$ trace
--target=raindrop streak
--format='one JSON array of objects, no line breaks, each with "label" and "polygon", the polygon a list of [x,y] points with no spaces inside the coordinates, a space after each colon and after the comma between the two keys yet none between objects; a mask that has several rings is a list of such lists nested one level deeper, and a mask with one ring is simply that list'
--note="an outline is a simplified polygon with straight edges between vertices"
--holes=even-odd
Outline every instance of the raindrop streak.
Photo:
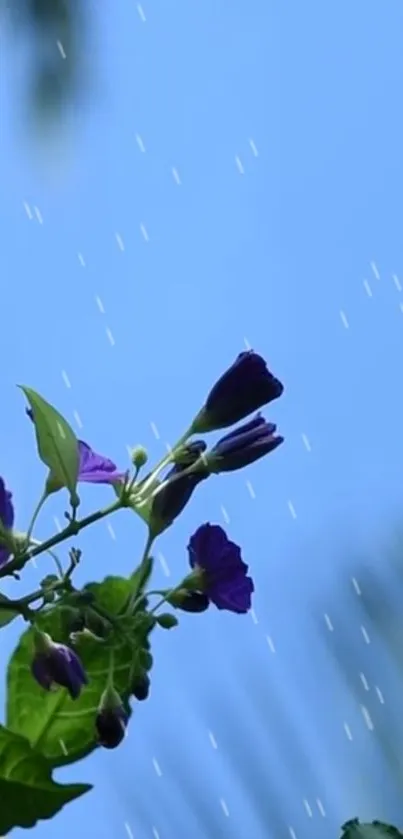
[{"label": "raindrop streak", "polygon": [[152,758],[154,759],[152,760],[155,771],[158,777],[160,777],[162,776],[162,772],[159,764],[156,758]]},{"label": "raindrop streak", "polygon": [[350,328],[349,327],[349,325],[345,312],[342,310],[341,309],[339,313],[343,324],[346,329]]},{"label": "raindrop streak", "polygon": [[150,425],[156,439],[158,440],[160,439],[160,435],[156,425],[154,422],[151,422]]},{"label": "raindrop streak", "polygon": [[105,309],[102,301],[100,297],[98,296],[95,297],[96,303],[97,305],[100,312],[100,313],[105,314]]},{"label": "raindrop streak", "polygon": [[67,374],[66,371],[63,370],[61,375],[62,375],[63,380],[67,388],[69,389],[71,388],[71,384]]},{"label": "raindrop streak", "polygon": [[62,58],[62,59],[66,59],[66,53],[64,49],[63,45],[59,39],[56,43],[60,54]]},{"label": "raindrop streak", "polygon": [[115,236],[116,241],[120,250],[123,252],[125,249],[125,248],[121,235],[118,233],[116,233]]},{"label": "raindrop streak", "polygon": [[159,552],[158,555],[158,559],[160,563],[162,570],[166,577],[170,577],[170,571],[167,562],[165,558],[161,552]]},{"label": "raindrop streak", "polygon": [[235,158],[235,162],[238,169],[239,173],[243,175],[244,173],[244,168],[242,163],[239,157],[237,155]]},{"label": "raindrop streak", "polygon": [[76,424],[79,429],[82,429],[83,425],[81,419],[81,418],[77,411],[76,410],[73,412],[73,416],[75,420]]},{"label": "raindrop streak", "polygon": [[208,733],[211,744],[214,749],[217,750],[218,747],[217,742],[214,735],[212,731],[209,731]]},{"label": "raindrop streak", "polygon": [[146,17],[143,9],[141,5],[141,4],[138,3],[137,6],[137,10],[141,20],[145,23],[146,21]]},{"label": "raindrop streak", "polygon": [[295,509],[293,504],[290,500],[287,502],[289,510],[293,519],[296,519],[297,517]]},{"label": "raindrop streak", "polygon": [[256,499],[256,495],[252,485],[250,481],[246,481],[246,485],[250,495],[252,499]]},{"label": "raindrop streak", "polygon": [[380,275],[376,264],[373,260],[371,263],[371,268],[376,279],[379,280],[380,280]]},{"label": "raindrop streak", "polygon": [[226,817],[229,817],[229,811],[226,803],[224,799],[222,798],[221,797],[220,802],[221,806],[224,813]]},{"label": "raindrop streak", "polygon": [[24,207],[27,215],[30,220],[34,219],[33,218],[32,212],[30,207],[29,205],[25,200],[24,205]]},{"label": "raindrop streak", "polygon": [[274,653],[276,652],[274,644],[272,638],[268,635],[266,635],[266,639],[271,652]]},{"label": "raindrop streak", "polygon": [[344,729],[348,739],[349,739],[351,742],[353,738],[352,737],[351,731],[349,726],[345,721],[344,725]]},{"label": "raindrop streak", "polygon": [[140,224],[140,230],[145,241],[148,242],[149,242],[149,236],[144,224]]},{"label": "raindrop streak", "polygon": [[399,279],[396,274],[394,274],[392,275],[396,288],[399,292],[402,291],[402,287]]},{"label": "raindrop streak", "polygon": [[108,338],[110,345],[113,346],[115,345],[115,340],[109,327],[107,327],[106,330],[106,334]]}]

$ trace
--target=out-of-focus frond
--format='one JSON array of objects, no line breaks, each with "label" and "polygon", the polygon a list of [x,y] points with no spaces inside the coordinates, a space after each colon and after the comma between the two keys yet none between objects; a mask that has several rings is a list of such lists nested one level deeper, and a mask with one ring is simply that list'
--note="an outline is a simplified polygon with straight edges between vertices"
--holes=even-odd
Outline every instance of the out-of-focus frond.
[{"label": "out-of-focus frond", "polygon": [[66,108],[73,105],[82,95],[85,87],[86,77],[84,63],[84,50],[86,42],[88,11],[88,4],[81,0],[3,0],[3,11],[7,13],[13,48],[11,52],[13,61],[22,60],[24,69],[23,78],[24,91],[23,96],[26,100],[28,114],[34,121],[37,128],[44,130],[60,121]]}]

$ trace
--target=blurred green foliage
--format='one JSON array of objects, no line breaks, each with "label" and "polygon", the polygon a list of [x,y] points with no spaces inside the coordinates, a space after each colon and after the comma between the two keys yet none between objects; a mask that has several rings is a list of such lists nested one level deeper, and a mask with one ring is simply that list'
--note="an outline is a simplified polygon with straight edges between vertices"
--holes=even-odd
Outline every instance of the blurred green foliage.
[{"label": "blurred green foliage", "polygon": [[[88,21],[89,3],[84,0],[3,0],[3,8],[11,25],[10,36],[13,42],[23,41],[25,53],[14,49],[14,43],[12,53],[24,60],[23,91],[29,116],[43,128],[59,122],[65,109],[72,106],[82,94],[85,83],[84,59]],[[25,68],[25,58],[28,62]]]}]

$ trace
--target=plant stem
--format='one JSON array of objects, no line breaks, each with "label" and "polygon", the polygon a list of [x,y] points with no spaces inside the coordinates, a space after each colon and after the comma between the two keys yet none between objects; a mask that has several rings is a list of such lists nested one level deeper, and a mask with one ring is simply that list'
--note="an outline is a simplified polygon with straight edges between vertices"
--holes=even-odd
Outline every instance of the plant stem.
[{"label": "plant stem", "polygon": [[160,460],[155,467],[140,484],[139,488],[138,497],[142,498],[158,476],[164,467],[171,463],[176,453],[187,441],[192,434],[192,426],[190,426],[184,434],[179,439],[171,451]]},{"label": "plant stem", "polygon": [[168,599],[172,595],[183,589],[183,580],[180,584],[168,590],[165,594],[149,612],[148,614],[151,615],[155,613]]},{"label": "plant stem", "polygon": [[148,558],[153,543],[155,538],[152,532],[149,529],[147,539],[139,565],[134,570],[130,576],[132,580],[135,577],[140,567],[142,567]]},{"label": "plant stem", "polygon": [[[149,556],[154,539],[155,538],[151,530],[149,530],[146,542],[142,556],[139,566],[133,571],[131,575],[131,580],[136,576],[137,571],[143,567]],[[136,606],[144,599],[144,592],[139,596],[137,592],[132,594],[127,609],[127,614],[133,614]]]},{"label": "plant stem", "polygon": [[39,514],[44,504],[48,497],[47,493],[45,491],[41,497],[34,511],[27,533],[27,542],[29,545],[31,541],[31,536],[33,532],[34,527]]},{"label": "plant stem", "polygon": [[110,505],[78,521],[70,521],[66,528],[59,533],[31,549],[29,549],[9,562],[5,563],[0,569],[0,578],[14,574],[19,571],[33,558],[49,550],[69,538],[75,536],[88,526],[104,518],[125,506],[125,499],[119,498]]},{"label": "plant stem", "polygon": [[[61,563],[57,556],[53,551],[48,549],[47,552],[50,555],[54,562],[56,566],[60,578],[63,578],[64,573],[63,570]],[[42,544],[39,540],[34,539],[30,538],[30,545],[39,546]]]}]

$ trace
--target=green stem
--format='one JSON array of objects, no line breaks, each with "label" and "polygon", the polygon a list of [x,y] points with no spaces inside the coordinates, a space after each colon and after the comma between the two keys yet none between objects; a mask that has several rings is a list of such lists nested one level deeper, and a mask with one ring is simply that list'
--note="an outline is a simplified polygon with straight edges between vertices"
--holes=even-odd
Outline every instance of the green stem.
[{"label": "green stem", "polygon": [[[8,610],[18,612],[27,621],[32,621],[34,614],[29,608],[31,604],[44,597],[44,589],[39,589],[28,595],[22,598],[14,600],[10,599],[0,600],[0,610]],[[52,588],[53,591],[59,591],[64,589],[64,582],[60,580],[60,583],[56,583]]]},{"label": "green stem", "polygon": [[149,612],[148,614],[151,615],[155,613],[163,604],[167,602],[168,598],[172,595],[183,589],[183,582],[173,588],[168,590],[165,594]]},{"label": "green stem", "polygon": [[144,564],[148,558],[153,543],[155,538],[152,532],[149,529],[146,543],[143,552],[140,562],[140,565],[136,567],[130,576],[132,580],[136,575],[138,571]]},{"label": "green stem", "polygon": [[85,528],[117,511],[125,506],[125,499],[119,498],[110,505],[78,521],[70,521],[66,528],[59,533],[50,538],[34,548],[28,550],[21,555],[6,563],[0,569],[0,578],[14,574],[19,571],[33,558],[43,553],[48,551],[57,545],[81,532]]},{"label": "green stem", "polygon": [[173,461],[175,455],[180,448],[185,445],[189,438],[193,432],[191,425],[184,434],[179,439],[171,451],[160,460],[155,467],[140,484],[138,497],[142,498],[161,472],[163,468]]},{"label": "green stem", "polygon": [[[56,566],[60,578],[63,578],[64,574],[62,566],[60,561],[55,553],[51,550],[47,550],[47,553],[50,555],[54,562]],[[30,538],[30,545],[41,546],[43,543],[38,540]]]},{"label": "green stem", "polygon": [[[132,573],[130,578],[133,579],[136,575],[139,570],[143,567],[149,556],[155,537],[152,531],[149,530],[146,542],[140,563],[140,564]],[[126,612],[128,614],[133,614],[138,604],[144,600],[145,595],[143,592],[139,597],[137,592],[132,594]]]},{"label": "green stem", "polygon": [[27,533],[27,542],[29,545],[31,541],[31,536],[33,532],[34,527],[39,514],[44,504],[48,497],[48,493],[44,492],[41,497],[34,511]]}]

